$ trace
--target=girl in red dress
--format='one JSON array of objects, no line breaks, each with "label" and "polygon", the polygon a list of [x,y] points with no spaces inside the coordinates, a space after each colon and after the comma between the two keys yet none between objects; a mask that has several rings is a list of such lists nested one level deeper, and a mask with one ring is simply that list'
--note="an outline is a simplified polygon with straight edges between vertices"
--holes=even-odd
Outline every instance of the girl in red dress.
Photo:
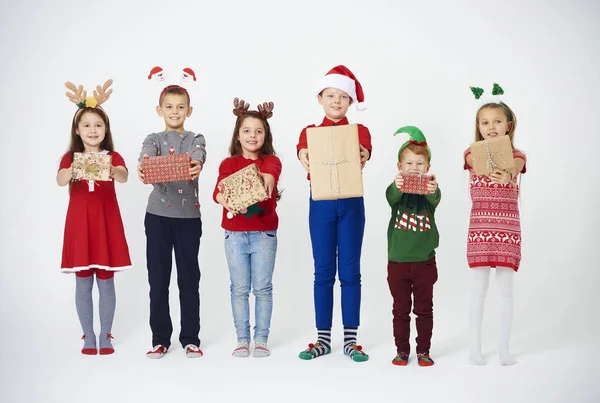
[{"label": "girl in red dress", "polygon": [[[62,157],[57,176],[57,182],[59,186],[69,185],[70,198],[65,225],[61,269],[62,273],[76,273],[76,308],[83,331],[83,354],[94,355],[98,353],[93,325],[93,307],[92,296],[93,278],[95,273],[99,294],[99,307],[101,330],[99,339],[100,355],[112,354],[114,350],[111,341],[112,337],[111,332],[116,302],[114,280],[114,272],[131,269],[129,252],[115,191],[114,180],[124,184],[129,176],[124,160],[114,149],[108,116],[100,106],[109,96],[112,90],[106,91],[112,81],[109,80],[102,88],[98,86],[93,98],[86,98],[82,87],[77,88],[68,82],[66,86],[74,92],[66,95],[80,107],[73,117],[69,151]],[[74,153],[92,153],[111,156],[110,179],[106,181],[80,179],[73,180],[73,163]]]},{"label": "girl in red dress", "polygon": [[[486,362],[481,352],[481,330],[484,302],[487,292],[491,268],[495,268],[496,283],[498,287],[500,319],[499,328],[499,361],[501,365],[511,365],[517,362],[509,353],[509,343],[513,306],[512,293],[514,273],[518,271],[521,258],[521,235],[518,202],[519,191],[518,176],[526,172],[526,157],[524,153],[514,148],[513,142],[517,121],[516,116],[509,106],[498,99],[497,95],[503,94],[502,88],[495,84],[492,93],[495,97],[483,99],[476,115],[475,141],[485,140],[507,135],[513,146],[514,168],[510,170],[495,169],[488,175],[477,175],[473,168],[473,158],[469,149],[464,152],[465,168],[470,174],[470,190],[472,206],[467,244],[467,258],[471,273],[471,295],[469,325],[470,350],[469,363],[483,366]],[[478,88],[471,88],[478,99],[483,91]]]}]

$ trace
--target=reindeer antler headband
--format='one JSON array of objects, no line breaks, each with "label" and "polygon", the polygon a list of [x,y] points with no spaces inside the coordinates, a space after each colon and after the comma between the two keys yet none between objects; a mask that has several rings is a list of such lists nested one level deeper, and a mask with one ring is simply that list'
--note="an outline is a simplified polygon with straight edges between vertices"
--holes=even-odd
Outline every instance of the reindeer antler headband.
[{"label": "reindeer antler headband", "polygon": [[[234,106],[233,113],[235,116],[240,117],[248,111],[250,105],[242,99],[241,100],[236,97],[233,102]],[[263,116],[264,119],[268,119],[272,117],[273,114],[274,104],[273,102],[265,102],[262,104],[258,104],[257,108],[259,114]]]},{"label": "reindeer antler headband", "polygon": [[93,92],[93,96],[87,97],[87,92],[82,85],[76,86],[70,82],[66,82],[65,85],[71,92],[67,92],[66,94],[70,101],[76,104],[79,109],[86,107],[96,108],[108,100],[113,90],[108,88],[113,84],[113,80],[109,79],[101,86],[98,84]]}]

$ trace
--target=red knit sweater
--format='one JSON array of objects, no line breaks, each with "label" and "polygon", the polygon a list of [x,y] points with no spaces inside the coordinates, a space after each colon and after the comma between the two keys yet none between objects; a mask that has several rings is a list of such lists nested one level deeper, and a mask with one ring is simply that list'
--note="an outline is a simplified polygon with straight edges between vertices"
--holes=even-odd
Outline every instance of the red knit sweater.
[{"label": "red knit sweater", "polygon": [[[231,231],[257,231],[278,230],[278,217],[276,211],[276,190],[274,189],[271,198],[257,204],[263,211],[259,214],[254,215],[248,218],[241,214],[237,214],[231,219],[227,218],[227,210],[223,207],[221,227]],[[218,188],[218,184],[221,180],[255,162],[260,172],[270,174],[274,177],[276,186],[282,169],[282,164],[278,157],[274,156],[262,156],[255,160],[247,159],[240,155],[227,158],[221,162],[219,169],[219,174],[213,194],[213,200],[217,202],[216,197],[219,192]]]}]

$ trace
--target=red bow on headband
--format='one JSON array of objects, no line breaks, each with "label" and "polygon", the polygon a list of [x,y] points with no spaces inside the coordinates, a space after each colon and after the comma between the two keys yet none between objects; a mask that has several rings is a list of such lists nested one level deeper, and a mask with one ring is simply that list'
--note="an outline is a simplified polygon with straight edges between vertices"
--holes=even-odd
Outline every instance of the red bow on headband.
[{"label": "red bow on headband", "polygon": [[416,140],[408,140],[409,144],[417,145],[418,146],[427,147],[427,143],[426,141],[422,141],[420,142]]}]

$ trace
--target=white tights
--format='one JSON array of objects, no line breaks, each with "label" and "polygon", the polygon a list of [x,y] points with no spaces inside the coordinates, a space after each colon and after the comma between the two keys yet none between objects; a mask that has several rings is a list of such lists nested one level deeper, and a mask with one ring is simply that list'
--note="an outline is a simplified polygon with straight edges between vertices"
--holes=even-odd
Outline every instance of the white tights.
[{"label": "white tights", "polygon": [[[481,352],[481,330],[483,317],[484,303],[488,288],[491,267],[470,268],[471,284],[471,294],[469,324],[469,336],[470,350],[469,363],[476,365],[485,365],[486,361]],[[509,343],[511,328],[513,309],[513,298],[512,294],[514,273],[513,269],[504,267],[496,267],[496,282],[499,293],[498,298],[500,326],[499,327],[499,360],[501,365],[513,365],[517,361],[509,354]]]}]

